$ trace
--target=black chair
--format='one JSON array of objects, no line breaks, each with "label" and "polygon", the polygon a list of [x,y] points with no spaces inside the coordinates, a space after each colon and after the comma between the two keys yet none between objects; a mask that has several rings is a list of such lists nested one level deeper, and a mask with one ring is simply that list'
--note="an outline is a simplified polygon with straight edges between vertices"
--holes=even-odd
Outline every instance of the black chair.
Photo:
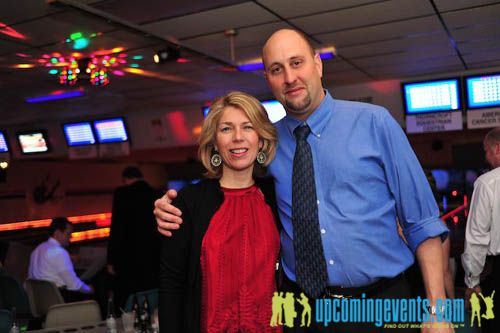
[{"label": "black chair", "polygon": [[10,311],[3,309],[1,309],[0,312],[0,333],[9,333],[12,325],[12,317]]}]

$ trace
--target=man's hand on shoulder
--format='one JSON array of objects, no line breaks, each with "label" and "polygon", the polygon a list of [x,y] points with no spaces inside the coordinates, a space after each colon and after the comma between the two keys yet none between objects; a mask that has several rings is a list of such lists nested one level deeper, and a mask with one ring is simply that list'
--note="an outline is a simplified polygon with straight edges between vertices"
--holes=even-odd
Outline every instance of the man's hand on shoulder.
[{"label": "man's hand on shoulder", "polygon": [[177,192],[171,189],[166,192],[160,199],[156,200],[154,206],[155,206],[154,213],[156,218],[158,231],[163,235],[169,237],[172,235],[172,231],[179,229],[180,225],[182,222],[182,217],[181,219],[182,212],[177,208],[171,204],[173,199],[177,198]]}]

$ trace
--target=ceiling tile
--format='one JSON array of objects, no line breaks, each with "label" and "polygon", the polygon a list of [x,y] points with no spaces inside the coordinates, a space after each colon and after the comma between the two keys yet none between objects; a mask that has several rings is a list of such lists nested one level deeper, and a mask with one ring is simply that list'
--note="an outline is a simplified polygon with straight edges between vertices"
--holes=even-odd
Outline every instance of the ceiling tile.
[{"label": "ceiling tile", "polygon": [[455,29],[453,28],[472,26],[480,24],[493,23],[499,23],[500,19],[500,3],[496,2],[497,3],[492,5],[471,9],[469,9],[446,13],[442,14],[443,19],[446,25],[450,29]]},{"label": "ceiling tile", "polygon": [[154,33],[164,37],[173,37],[179,39],[212,33],[238,27],[277,21],[276,17],[254,3],[247,2],[237,5],[224,7],[195,14],[178,17],[144,25],[143,27]]},{"label": "ceiling tile", "polygon": [[48,14],[52,14],[61,10],[51,6],[47,5],[45,0],[20,0],[12,1],[4,0],[0,2],[0,23],[4,24],[9,25],[43,16]]},{"label": "ceiling tile", "polygon": [[325,13],[289,20],[305,31],[310,34],[316,34],[339,31],[339,30],[359,28],[392,21],[409,19],[427,15],[434,15],[433,9],[429,2],[417,0],[401,0],[395,1],[380,2],[365,6]]},{"label": "ceiling tile", "polygon": [[424,52],[431,52],[435,47],[440,48],[449,46],[451,52],[452,50],[447,34],[443,32],[438,33],[386,40],[364,44],[360,44],[355,46],[341,47],[337,49],[338,53],[347,58],[352,58],[368,56],[372,56],[380,54],[387,54],[397,52],[427,50]]},{"label": "ceiling tile", "polygon": [[320,13],[342,9],[352,8],[372,3],[378,1],[370,0],[337,0],[333,1],[329,0],[310,0],[306,1],[300,0],[258,0],[261,4],[285,18],[289,18]]},{"label": "ceiling tile", "polygon": [[485,5],[486,4],[491,4],[499,1],[495,0],[434,0],[436,6],[440,12],[468,8]]},{"label": "ceiling tile", "polygon": [[430,16],[425,18],[411,19],[398,22],[374,25],[361,28],[357,28],[331,33],[315,35],[316,38],[321,40],[326,44],[332,44],[340,48],[344,46],[351,46],[366,43],[398,38],[432,34],[443,31],[442,27],[436,16]]}]

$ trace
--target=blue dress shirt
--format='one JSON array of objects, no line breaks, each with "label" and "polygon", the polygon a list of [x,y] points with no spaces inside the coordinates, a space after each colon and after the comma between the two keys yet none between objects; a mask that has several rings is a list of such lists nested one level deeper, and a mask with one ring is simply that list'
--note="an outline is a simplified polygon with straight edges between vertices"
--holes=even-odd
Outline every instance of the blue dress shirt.
[{"label": "blue dress shirt", "polygon": [[[326,91],[326,96],[320,105],[306,121],[312,131],[307,140],[312,149],[321,235],[328,272],[328,284],[332,286],[355,287],[367,285],[383,277],[394,277],[409,267],[414,261],[413,253],[419,244],[429,238],[447,234],[447,229],[439,218],[439,211],[424,173],[402,129],[383,107],[363,103],[335,100]],[[293,159],[296,145],[293,130],[302,123],[288,115],[276,124],[279,140],[276,157],[268,169],[275,180],[278,208],[283,227],[281,232],[282,260],[284,271],[291,280],[295,281],[295,263],[293,245],[292,208],[292,179]],[[399,218],[408,246],[398,233],[396,220]]]}]

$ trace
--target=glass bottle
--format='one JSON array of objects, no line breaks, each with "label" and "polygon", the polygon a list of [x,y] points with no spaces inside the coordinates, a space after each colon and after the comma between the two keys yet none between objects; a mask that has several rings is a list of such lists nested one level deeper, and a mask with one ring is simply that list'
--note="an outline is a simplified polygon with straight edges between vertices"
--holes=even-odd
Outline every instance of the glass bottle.
[{"label": "glass bottle", "polygon": [[117,332],[116,323],[116,318],[114,310],[114,304],[112,295],[108,298],[107,313],[106,324],[108,333],[115,333]]}]

